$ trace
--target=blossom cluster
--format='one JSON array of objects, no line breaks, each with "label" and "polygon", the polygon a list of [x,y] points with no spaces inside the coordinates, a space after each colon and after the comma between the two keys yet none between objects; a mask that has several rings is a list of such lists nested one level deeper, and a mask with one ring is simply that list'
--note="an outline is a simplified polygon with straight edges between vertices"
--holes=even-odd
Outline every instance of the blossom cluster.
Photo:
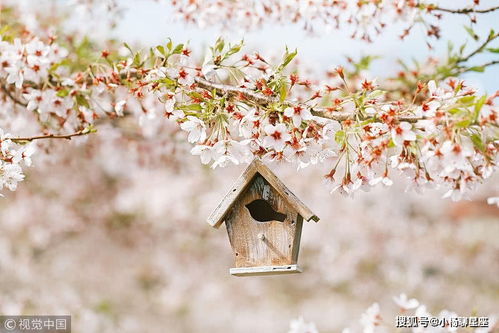
[{"label": "blossom cluster", "polygon": [[[285,161],[296,164],[300,168],[320,163],[331,163],[333,167],[325,178],[331,189],[350,196],[358,190],[366,190],[378,184],[392,185],[391,175],[397,172],[406,176],[414,188],[441,188],[446,190],[445,196],[457,200],[465,197],[476,184],[489,177],[497,169],[497,112],[493,103],[494,97],[479,96],[461,80],[451,79],[438,83],[431,81],[426,85],[420,84],[415,93],[420,95],[421,102],[412,104],[386,100],[384,91],[373,81],[363,80],[356,92],[351,92],[342,68],[338,68],[335,84],[314,87],[310,81],[301,79],[295,74],[283,74],[282,69],[294,55],[288,52],[284,55],[282,63],[272,68],[260,54],[242,56],[229,62],[240,49],[240,44],[226,47],[220,39],[203,65],[188,64],[190,51],[182,45],[175,48],[171,45],[155,49],[164,66],[150,69],[134,93],[140,95],[154,94],[164,102],[166,117],[179,123],[182,130],[188,132],[188,141],[196,145],[191,152],[200,156],[202,163],[215,167],[248,162],[256,156],[268,162]],[[236,80],[236,88],[222,84],[224,79]],[[337,183],[334,178],[340,168],[344,174]]]},{"label": "blossom cluster", "polygon": [[25,81],[30,81],[34,83],[39,84],[47,79],[51,66],[60,61],[68,54],[66,50],[60,48],[56,43],[47,44],[35,37],[29,41],[25,42],[18,38],[14,39],[12,43],[5,41],[0,41],[0,78],[5,78],[7,84],[15,84],[15,87],[19,89],[22,88]]},{"label": "blossom cluster", "polygon": [[25,178],[21,165],[30,166],[32,165],[31,156],[35,151],[35,147],[31,142],[23,145],[17,144],[10,139],[10,134],[6,133],[0,128],[0,190],[6,188],[14,192],[17,188],[18,183]]},{"label": "blossom cluster", "polygon": [[1,56],[0,81],[4,82],[2,91],[13,107],[23,108],[38,121],[43,132],[60,131],[79,133],[90,133],[89,127],[99,120],[133,115],[145,130],[165,118],[175,122],[188,134],[187,140],[195,145],[190,152],[200,156],[201,162],[216,167],[250,162],[254,158],[260,158],[267,162],[284,161],[295,164],[299,168],[320,164],[330,165],[330,170],[324,178],[331,191],[351,196],[360,189],[366,191],[379,184],[390,187],[394,173],[404,174],[414,189],[434,188],[445,190],[445,196],[457,200],[467,196],[476,184],[490,177],[497,168],[497,110],[494,104],[495,96],[480,96],[461,79],[451,78],[441,81],[418,82],[411,101],[392,98],[381,84],[360,75],[352,77],[341,67],[327,73],[324,79],[312,81],[303,76],[299,69],[289,70],[296,53],[288,50],[280,60],[271,60],[257,52],[245,53],[242,43],[230,44],[219,38],[205,57],[203,63],[198,63],[187,45],[168,42],[144,52],[135,52],[127,45],[119,50],[102,51],[97,61],[85,66],[73,64],[66,49],[60,46],[54,36],[42,40],[26,31],[23,40],[5,35],[0,46]]},{"label": "blossom cluster", "polygon": [[[421,23],[425,29],[428,36],[439,38],[441,34],[438,21],[442,16],[442,12],[459,12],[459,10],[442,10],[431,2],[426,2],[410,0],[354,1],[329,1],[317,0],[309,1],[291,0],[283,1],[275,0],[229,1],[211,0],[207,1],[191,0],[176,0],[171,2],[178,18],[184,21],[196,24],[201,27],[222,25],[227,28],[236,26],[243,30],[252,30],[257,29],[268,23],[287,24],[300,24],[307,32],[328,32],[334,30],[348,30],[352,37],[372,41],[373,36],[380,34],[388,24],[395,22],[402,22],[405,26],[400,38],[407,36],[416,24]],[[480,1],[475,1],[464,9],[472,13]]]}]

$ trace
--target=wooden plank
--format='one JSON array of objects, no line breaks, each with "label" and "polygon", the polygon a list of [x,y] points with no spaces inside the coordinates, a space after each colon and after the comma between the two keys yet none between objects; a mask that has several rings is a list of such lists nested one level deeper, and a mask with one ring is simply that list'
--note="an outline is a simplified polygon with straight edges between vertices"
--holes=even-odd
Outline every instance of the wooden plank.
[{"label": "wooden plank", "polygon": [[[265,179],[257,173],[244,193],[232,207],[225,218],[228,235],[234,254],[236,267],[275,266],[294,264],[293,254],[298,225],[301,229],[299,221],[299,215]],[[252,218],[246,205],[257,199],[265,198],[274,210],[287,216],[283,222],[278,221],[258,222]]]},{"label": "wooden plank", "polygon": [[249,184],[256,173],[257,169],[256,158],[245,170],[240,176],[215,209],[210,215],[207,221],[207,223],[216,228],[219,228],[222,223],[225,216],[228,211]]},{"label": "wooden plank", "polygon": [[298,214],[296,221],[296,231],[294,240],[292,248],[292,263],[297,263],[300,247],[301,236],[303,223],[303,219],[302,216]]},{"label": "wooden plank", "polygon": [[286,274],[301,273],[302,271],[298,265],[294,264],[292,265],[270,266],[251,267],[235,268],[230,268],[230,274],[236,276],[252,276],[273,275]]},{"label": "wooden plank", "polygon": [[258,172],[270,183],[293,208],[297,210],[300,215],[307,221],[313,220],[318,223],[319,218],[288,189],[284,183],[264,164],[259,160],[255,159],[253,163],[255,164]]}]

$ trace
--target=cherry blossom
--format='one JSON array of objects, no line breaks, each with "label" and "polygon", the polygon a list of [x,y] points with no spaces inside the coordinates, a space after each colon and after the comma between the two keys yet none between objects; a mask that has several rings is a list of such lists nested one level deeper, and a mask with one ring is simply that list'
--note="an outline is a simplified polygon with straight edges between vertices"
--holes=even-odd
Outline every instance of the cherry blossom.
[{"label": "cherry blossom", "polygon": [[265,132],[267,136],[264,137],[263,142],[264,146],[275,149],[276,151],[280,152],[285,148],[286,142],[290,140],[292,136],[288,132],[287,128],[284,124],[280,124],[274,125],[269,124],[265,126]]},{"label": "cherry blossom", "polygon": [[291,118],[295,127],[300,127],[302,120],[310,120],[312,119],[312,115],[309,110],[300,106],[297,106],[293,107],[289,107],[284,110],[284,115],[287,117]]},{"label": "cherry blossom", "polygon": [[173,97],[168,98],[165,103],[164,105],[165,113],[165,117],[174,121],[180,118],[184,118],[185,116],[184,112],[175,108],[175,104],[176,102],[175,97],[171,96]]},{"label": "cherry blossom", "polygon": [[188,141],[192,143],[199,142],[203,142],[206,138],[206,127],[204,123],[199,119],[195,117],[191,116],[187,116],[187,121],[181,124],[181,125],[182,130],[189,132]]},{"label": "cherry blossom", "polygon": [[401,122],[400,124],[391,130],[391,132],[392,138],[394,143],[399,146],[403,146],[404,142],[407,141],[412,141],[416,140],[416,135],[412,130],[412,125],[409,123],[405,122]]},{"label": "cherry blossom", "polygon": [[215,155],[215,154],[212,147],[211,146],[203,145],[195,145],[191,150],[191,154],[200,156],[201,162],[204,164],[208,164],[212,160]]},{"label": "cherry blossom", "polygon": [[379,177],[371,179],[369,182],[369,184],[373,186],[378,184],[381,183],[385,186],[389,186],[393,185],[393,182],[386,174],[382,176],[384,177]]},{"label": "cherry blossom", "polygon": [[400,308],[403,311],[414,309],[418,307],[419,306],[419,302],[415,299],[413,298],[409,299],[406,294],[402,293],[397,297],[393,297],[393,300]]},{"label": "cherry blossom", "polygon": [[250,162],[252,158],[247,142],[241,142],[230,140],[223,140],[218,142],[212,147],[214,155],[213,159],[216,160],[215,161],[212,167],[214,168],[218,166],[226,166],[230,162],[237,164],[241,163],[246,163]]},{"label": "cherry blossom", "polygon": [[363,327],[363,332],[366,333],[372,333],[378,325],[380,325],[381,320],[380,309],[378,303],[375,303],[370,306],[362,316],[360,321]]}]

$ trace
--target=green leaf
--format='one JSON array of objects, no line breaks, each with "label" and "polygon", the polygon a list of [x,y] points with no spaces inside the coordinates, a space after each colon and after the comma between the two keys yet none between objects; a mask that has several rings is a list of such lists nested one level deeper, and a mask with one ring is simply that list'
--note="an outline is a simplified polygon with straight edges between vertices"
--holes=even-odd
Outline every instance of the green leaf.
[{"label": "green leaf", "polygon": [[156,46],[156,48],[160,54],[164,56],[166,55],[164,47],[160,45]]},{"label": "green leaf", "polygon": [[179,109],[187,111],[202,111],[202,106],[199,104],[190,104],[186,105],[183,105],[178,107]]},{"label": "green leaf", "polygon": [[475,104],[473,115],[473,121],[475,121],[478,119],[479,113],[484,104],[486,100],[486,95],[484,95],[478,99]]},{"label": "green leaf", "polygon": [[76,101],[78,106],[83,106],[87,108],[91,108],[90,107],[88,100],[83,96],[84,95],[78,94],[76,96]]},{"label": "green leaf", "polygon": [[294,52],[289,53],[287,49],[286,48],[286,53],[282,63],[282,66],[285,67],[292,61],[297,54],[297,50],[296,48]]},{"label": "green leaf", "polygon": [[360,71],[369,69],[370,66],[373,61],[379,58],[379,56],[367,55],[369,56],[364,56],[360,58],[360,60],[356,63],[354,63],[355,69],[356,67],[356,72],[360,72]]},{"label": "green leaf", "polygon": [[461,98],[457,101],[463,104],[468,105],[473,103],[475,99],[475,96],[465,96]]},{"label": "green leaf", "polygon": [[485,66],[476,66],[468,68],[469,71],[480,72],[484,72],[485,70]]},{"label": "green leaf", "polygon": [[462,55],[464,50],[466,46],[466,43],[464,43],[464,45],[463,43],[459,49],[459,54]]},{"label": "green leaf", "polygon": [[465,119],[463,120],[462,120],[456,123],[455,126],[457,128],[466,128],[470,125],[470,121],[469,119]]},{"label": "green leaf", "polygon": [[200,100],[204,100],[204,97],[199,93],[195,91],[190,91],[192,92],[188,92],[188,96],[192,98],[196,98]]},{"label": "green leaf", "polygon": [[499,48],[486,48],[487,51],[493,53],[499,53]]},{"label": "green leaf", "polygon": [[475,40],[477,41],[479,38],[479,37],[474,31],[471,27],[464,26],[464,28],[469,35]]},{"label": "green leaf", "polygon": [[282,60],[278,67],[275,70],[276,73],[280,73],[294,58],[297,54],[297,49],[295,49],[295,51],[290,53],[287,47],[286,46],[286,50]]},{"label": "green leaf", "polygon": [[184,47],[184,44],[178,44],[172,52],[172,54],[180,54],[182,51]]},{"label": "green leaf", "polygon": [[8,25],[4,25],[4,26],[0,28],[0,35],[2,35],[6,33],[10,28],[10,26]]},{"label": "green leaf", "polygon": [[287,87],[285,83],[285,82],[280,81],[279,92],[279,98],[281,103],[283,103],[285,101],[287,94]]},{"label": "green leaf", "polygon": [[224,41],[220,36],[216,41],[214,46],[211,48],[213,55],[218,54],[222,52],[225,45],[225,43]]},{"label": "green leaf", "polygon": [[96,130],[92,124],[91,124],[88,126],[83,130],[82,131],[83,135],[84,134],[94,133],[97,132],[97,128]]},{"label": "green leaf", "polygon": [[66,97],[69,93],[66,89],[62,89],[58,91],[56,95],[59,97]]},{"label": "green leaf", "polygon": [[136,53],[133,58],[133,62],[132,65],[136,67],[140,67],[141,63],[140,54],[138,53]]},{"label": "green leaf", "polygon": [[489,33],[488,39],[491,40],[493,40],[495,35],[495,32],[492,28]]},{"label": "green leaf", "polygon": [[127,45],[126,41],[124,44],[123,42],[124,47],[128,49],[131,55],[133,55],[134,52],[133,51],[129,45],[128,43]]},{"label": "green leaf", "polygon": [[176,85],[176,81],[171,79],[167,77],[165,77],[160,79],[159,79],[155,82],[159,82],[164,84],[168,86],[174,86]]},{"label": "green leaf", "polygon": [[342,130],[340,130],[335,133],[335,141],[339,144],[340,144],[344,141],[345,137],[345,132]]},{"label": "green leaf", "polygon": [[485,147],[480,136],[479,135],[475,133],[476,134],[472,134],[470,137],[473,144],[477,149],[483,152],[485,151]]},{"label": "green leaf", "polygon": [[168,41],[166,45],[166,46],[169,51],[171,51],[173,47],[173,43],[171,39],[169,38],[168,37]]},{"label": "green leaf", "polygon": [[226,53],[224,57],[225,58],[227,58],[236,53],[239,52],[243,45],[243,41],[242,39],[239,43],[233,46],[230,46],[230,48]]}]

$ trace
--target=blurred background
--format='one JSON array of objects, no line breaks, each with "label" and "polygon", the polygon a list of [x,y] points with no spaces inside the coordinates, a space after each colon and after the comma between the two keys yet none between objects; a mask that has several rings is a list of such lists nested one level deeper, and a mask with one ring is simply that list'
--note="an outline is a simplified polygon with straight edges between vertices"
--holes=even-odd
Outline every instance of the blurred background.
[{"label": "blurred background", "polygon": [[[499,182],[497,176],[476,190],[473,200],[454,203],[440,198],[442,194],[405,192],[407,184],[397,181],[389,190],[381,188],[349,198],[329,193],[322,179],[329,166],[317,166],[298,171],[293,166],[275,164],[270,167],[322,220],[304,224],[299,262],[305,272],[287,276],[251,277],[239,278],[228,275],[233,259],[225,228],[213,229],[204,221],[246,166],[234,166],[214,170],[200,164],[198,157],[192,156],[184,134],[171,124],[160,123],[141,133],[131,126],[110,124],[99,127],[99,132],[87,139],[46,146],[48,155],[40,155],[20,188],[0,200],[0,314],[72,314],[73,332],[287,332],[290,320],[301,316],[316,323],[319,332],[337,332],[346,327],[358,328],[359,315],[374,302],[379,302],[386,322],[394,324],[397,308],[391,297],[404,293],[421,300],[433,314],[447,308],[462,316],[499,314],[499,209],[486,203],[486,197],[498,196]],[[262,31],[247,33],[200,29],[171,21],[168,6],[156,2],[123,0],[127,8],[114,30],[98,29],[99,20],[85,12],[70,24],[86,29],[92,38],[115,38],[144,46],[160,43],[170,36],[177,42],[189,40],[191,48],[206,47],[222,33],[232,40],[244,38],[249,47],[280,53],[285,45],[298,48],[302,60],[327,70],[345,62],[345,55],[375,54],[385,57],[373,66],[373,75],[396,73],[393,63],[396,57],[423,59],[430,54],[424,45],[424,35],[416,33],[400,43],[396,24],[373,44],[351,41],[347,33],[335,32],[320,36],[310,36],[297,27],[267,27]],[[447,47],[445,37],[460,45],[464,40],[463,21],[454,18],[443,24],[445,38],[435,45],[434,56],[443,56]],[[470,75],[469,80],[491,93],[498,88],[498,67]],[[497,22],[497,16],[486,15],[480,29],[486,31]],[[23,1],[28,7],[37,1]]]}]

